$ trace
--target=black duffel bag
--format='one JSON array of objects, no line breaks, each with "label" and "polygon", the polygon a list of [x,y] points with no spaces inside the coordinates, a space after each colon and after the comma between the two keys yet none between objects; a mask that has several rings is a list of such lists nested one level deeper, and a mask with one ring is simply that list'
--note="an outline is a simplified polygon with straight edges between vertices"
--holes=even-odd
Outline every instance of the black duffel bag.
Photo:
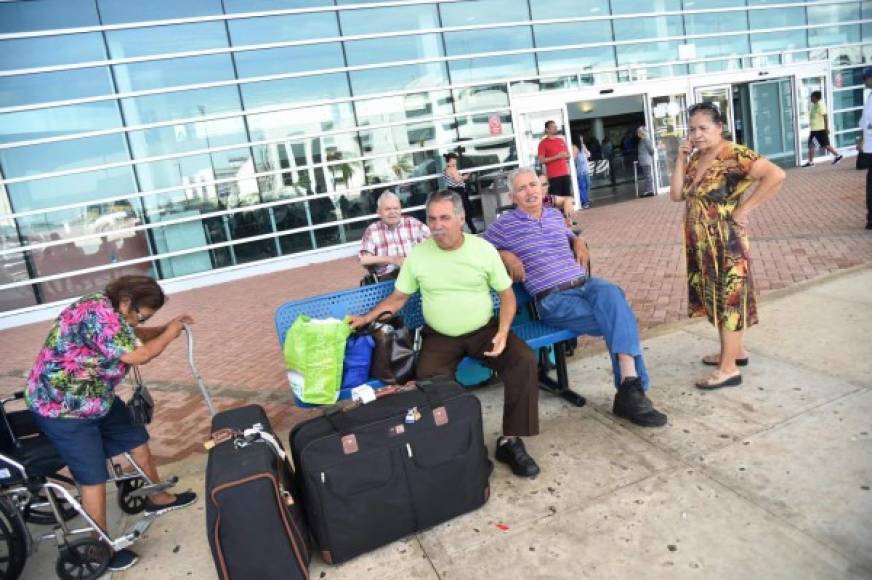
[{"label": "black duffel bag", "polygon": [[301,497],[315,544],[327,563],[339,563],[482,506],[489,498],[489,479],[492,469],[483,440],[481,406],[478,398],[447,377],[418,383],[410,388],[348,410],[329,409],[324,415],[299,424],[290,432],[290,443]]},{"label": "black duffel bag", "polygon": [[401,316],[397,315],[392,316],[390,312],[384,312],[379,315],[374,322],[369,325],[366,330],[374,339],[375,343],[370,370],[370,376],[374,377],[386,384],[403,384],[414,378],[415,353],[413,332],[406,326]]}]

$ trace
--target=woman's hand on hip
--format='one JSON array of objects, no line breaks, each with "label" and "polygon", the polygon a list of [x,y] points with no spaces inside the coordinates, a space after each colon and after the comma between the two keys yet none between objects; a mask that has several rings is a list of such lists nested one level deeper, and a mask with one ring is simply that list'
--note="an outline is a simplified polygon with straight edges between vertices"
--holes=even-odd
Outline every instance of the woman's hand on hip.
[{"label": "woman's hand on hip", "polygon": [[731,220],[735,223],[743,227],[747,227],[749,220],[749,212],[744,210],[740,207],[732,212]]}]

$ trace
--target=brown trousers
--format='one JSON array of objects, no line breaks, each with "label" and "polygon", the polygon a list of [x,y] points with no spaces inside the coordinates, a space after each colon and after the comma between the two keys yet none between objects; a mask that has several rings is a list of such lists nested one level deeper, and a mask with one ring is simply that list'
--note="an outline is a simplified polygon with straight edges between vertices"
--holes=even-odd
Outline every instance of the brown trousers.
[{"label": "brown trousers", "polygon": [[497,373],[504,386],[503,436],[522,436],[537,435],[539,431],[538,412],[538,368],[534,352],[513,333],[509,333],[504,351],[498,357],[487,357],[482,354],[492,349],[492,340],[498,328],[495,320],[485,326],[468,334],[455,337],[443,335],[425,325],[422,334],[422,344],[416,372],[417,378],[423,379],[441,375],[453,375],[459,363],[464,356],[476,357],[483,364]]}]

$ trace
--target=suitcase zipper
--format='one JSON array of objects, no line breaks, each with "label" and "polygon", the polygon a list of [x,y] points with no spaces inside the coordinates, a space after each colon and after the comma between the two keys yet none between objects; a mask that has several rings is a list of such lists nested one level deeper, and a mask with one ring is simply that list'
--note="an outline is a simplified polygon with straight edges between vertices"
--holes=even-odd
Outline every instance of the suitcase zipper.
[{"label": "suitcase zipper", "polygon": [[406,444],[406,448],[409,459],[413,457],[413,455],[412,449],[410,443],[407,442]]}]

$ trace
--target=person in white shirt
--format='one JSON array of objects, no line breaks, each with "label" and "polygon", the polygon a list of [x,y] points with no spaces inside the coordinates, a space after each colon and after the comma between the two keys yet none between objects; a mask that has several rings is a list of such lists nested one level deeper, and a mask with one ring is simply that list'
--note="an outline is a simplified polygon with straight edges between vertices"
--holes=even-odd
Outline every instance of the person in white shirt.
[{"label": "person in white shirt", "polygon": [[[857,145],[857,149],[860,154],[872,155],[872,93],[870,93],[866,100],[861,118],[859,123],[860,135]],[[866,199],[867,215],[865,228],[872,231],[872,159],[867,163],[866,188]],[[872,89],[872,67],[868,67],[863,70],[864,83],[866,88]]]}]

